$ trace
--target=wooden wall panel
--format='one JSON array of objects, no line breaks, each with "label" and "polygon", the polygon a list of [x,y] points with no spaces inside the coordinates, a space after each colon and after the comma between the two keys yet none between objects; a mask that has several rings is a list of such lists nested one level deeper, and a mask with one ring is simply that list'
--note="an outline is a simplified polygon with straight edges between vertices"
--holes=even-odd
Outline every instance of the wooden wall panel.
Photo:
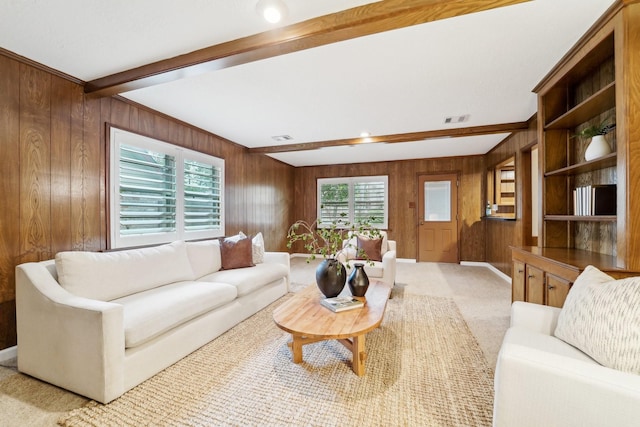
[{"label": "wooden wall panel", "polygon": [[20,252],[17,257],[19,262],[37,261],[51,258],[51,195],[50,191],[51,119],[50,107],[51,93],[51,75],[27,65],[20,64],[20,147],[19,151],[20,173],[20,214],[17,222],[20,232]]},{"label": "wooden wall panel", "polygon": [[[2,200],[2,209],[0,209],[0,302],[10,301],[15,298],[14,277],[14,270],[15,260],[19,253],[20,244],[18,223],[20,204],[19,155],[20,151],[19,122],[19,88],[20,64],[0,55],[0,168],[3,174],[0,184],[0,196]],[[11,316],[8,310],[2,309],[0,313],[0,328],[4,328],[9,322]]]},{"label": "wooden wall panel", "polygon": [[72,247],[71,218],[71,181],[71,98],[72,94],[71,89],[74,84],[53,75],[52,80],[51,105],[51,140],[57,142],[51,145],[51,239],[52,243],[51,250],[53,254]]},{"label": "wooden wall panel", "polygon": [[71,125],[70,144],[70,164],[69,168],[70,182],[70,209],[71,245],[69,249],[74,250],[84,250],[86,241],[85,226],[84,179],[84,165],[86,161],[86,155],[84,143],[84,118],[85,114],[84,101],[84,93],[82,87],[78,85],[74,85],[71,89],[71,104],[70,121]]}]

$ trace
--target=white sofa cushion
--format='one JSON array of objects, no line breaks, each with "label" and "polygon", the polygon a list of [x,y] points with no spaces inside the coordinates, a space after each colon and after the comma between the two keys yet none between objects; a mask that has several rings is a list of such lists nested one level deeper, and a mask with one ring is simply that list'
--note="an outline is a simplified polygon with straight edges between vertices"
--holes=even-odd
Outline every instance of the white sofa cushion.
[{"label": "white sofa cushion", "polygon": [[611,368],[633,373],[640,374],[640,277],[616,280],[589,265],[578,278],[569,293],[558,319],[558,323],[554,333],[555,336],[581,350],[603,365]]},{"label": "white sofa cushion", "polygon": [[553,336],[535,331],[522,327],[510,327],[507,331],[503,340],[503,344],[515,345],[550,353],[560,356],[583,361],[588,363],[597,364],[594,360],[578,349]]},{"label": "white sofa cushion", "polygon": [[214,240],[210,240],[195,242],[187,242],[186,245],[189,260],[194,273],[194,278],[196,279],[220,270],[221,266],[221,257],[219,241],[216,239]]},{"label": "white sofa cushion", "polygon": [[289,272],[285,265],[272,263],[272,264],[263,263],[250,267],[240,268],[229,270],[222,270],[198,279],[202,281],[211,281],[231,284],[237,288],[238,297],[246,295],[274,281],[288,276]]},{"label": "white sofa cushion", "polygon": [[61,252],[57,254],[55,259],[59,282],[61,286],[74,295],[104,301],[108,301],[150,289],[169,283],[185,280],[192,280],[194,276],[187,254],[185,242],[179,241],[169,244],[155,247],[103,253],[77,251]]},{"label": "white sofa cushion", "polygon": [[167,331],[200,315],[234,300],[238,294],[235,287],[224,283],[204,282],[179,282],[148,290],[111,301],[123,305],[124,321],[125,347],[130,348],[138,346],[158,336]]}]

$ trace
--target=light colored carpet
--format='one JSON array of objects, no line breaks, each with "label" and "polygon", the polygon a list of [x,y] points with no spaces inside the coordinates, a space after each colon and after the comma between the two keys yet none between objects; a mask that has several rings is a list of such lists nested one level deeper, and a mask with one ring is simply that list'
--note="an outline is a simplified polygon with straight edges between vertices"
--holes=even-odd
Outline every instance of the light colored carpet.
[{"label": "light colored carpet", "polygon": [[411,295],[405,297],[400,284],[389,301],[382,326],[367,336],[368,357],[365,377],[357,377],[351,370],[349,352],[335,340],[304,346],[304,364],[294,365],[286,342],[290,339],[272,323],[272,310],[284,301],[278,301],[214,341],[107,405],[94,404],[74,411],[61,424],[66,426],[115,425],[222,425],[245,426],[270,425],[365,426],[401,426],[428,425],[486,426],[491,424],[492,402],[492,370],[453,301],[449,298]]},{"label": "light colored carpet", "polygon": [[[251,341],[253,345],[229,353],[226,348],[214,356],[207,356],[208,346],[199,351],[200,362],[183,374],[186,382],[203,382],[214,388],[232,393],[218,393],[222,406],[235,408],[236,417],[217,422],[195,416],[181,420],[179,425],[244,425],[252,423],[243,421],[253,411],[253,423],[262,425],[342,425],[333,417],[327,418],[337,401],[339,408],[369,405],[352,422],[364,425],[382,425],[384,421],[367,414],[379,406],[394,419],[384,419],[387,425],[468,425],[489,425],[491,414],[486,412],[492,398],[491,373],[502,338],[509,322],[510,286],[486,268],[462,266],[453,264],[399,263],[397,277],[402,298],[404,324],[398,333],[398,311],[388,310],[382,327],[372,333],[367,346],[370,354],[365,377],[358,379],[350,369],[349,355],[341,345],[331,342],[314,344],[304,348],[305,364],[292,364],[286,344],[286,334],[274,327],[270,317],[261,323],[272,328],[261,340],[265,346],[274,349],[270,356],[256,343],[256,327],[251,325],[262,313],[252,318],[218,340],[233,345],[226,336],[234,335],[237,341]],[[87,399],[16,372],[14,360],[0,366],[0,426],[52,426],[63,414],[87,404]],[[216,405],[208,403],[175,405],[184,397],[194,397],[193,393],[183,390],[179,380],[175,385],[166,378],[167,370],[150,380],[165,387],[153,397],[160,400],[153,407],[161,413],[191,413],[199,408],[205,413]],[[407,334],[406,330],[414,325],[440,335],[426,319],[438,317],[440,312],[457,312],[452,327],[464,330],[465,342],[461,342],[457,332],[426,347],[420,335]],[[292,258],[292,279],[295,289],[313,281],[314,263],[307,265],[302,258]],[[280,421],[256,412],[255,408],[276,406],[284,403],[292,417]],[[408,344],[379,360],[374,337],[381,347],[401,343]],[[323,411],[316,419],[306,418],[307,402]],[[425,414],[434,409],[423,409],[426,401],[438,401],[439,415]],[[148,419],[138,420],[142,425],[162,424],[164,418],[150,415]],[[110,425],[132,424],[128,417],[120,418],[115,410]],[[473,390],[463,394],[467,400],[460,401],[449,387]],[[148,401],[137,399],[133,413],[145,412]],[[443,365],[440,350],[454,353],[454,361]],[[415,318],[406,314],[414,305],[426,305],[428,310],[417,310]],[[444,368],[461,373],[456,381],[441,379],[452,374]],[[471,407],[475,413],[462,424],[456,424],[455,420],[470,416],[467,412]],[[210,374],[211,360],[218,366],[217,377]],[[295,387],[283,383],[290,374],[300,375],[291,380]],[[277,393],[259,394],[264,387],[277,389]],[[240,382],[229,383],[223,379],[239,376]],[[388,308],[397,307],[400,300],[391,299]],[[484,382],[480,392],[474,392],[476,382]],[[470,378],[465,370],[477,363]],[[309,378],[314,379],[316,387],[311,387]],[[422,359],[414,364],[410,357]],[[410,398],[400,399],[404,394],[411,394]],[[293,402],[301,402],[303,406],[293,406]],[[254,362],[237,362],[256,358]],[[379,382],[372,384],[374,374]],[[254,366],[253,372],[243,371]],[[460,312],[465,321],[460,324]],[[395,368],[389,365],[401,361]],[[349,410],[350,417],[357,411]],[[152,387],[146,383],[139,387]],[[480,405],[486,409],[476,411]]]}]

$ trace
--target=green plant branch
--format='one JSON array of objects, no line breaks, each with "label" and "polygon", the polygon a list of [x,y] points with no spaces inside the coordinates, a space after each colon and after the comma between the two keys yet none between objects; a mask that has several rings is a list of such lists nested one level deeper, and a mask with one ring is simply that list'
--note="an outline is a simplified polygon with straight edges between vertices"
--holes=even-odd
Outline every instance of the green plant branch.
[{"label": "green plant branch", "polygon": [[[299,220],[292,224],[287,233],[287,246],[290,250],[295,242],[302,242],[304,247],[310,254],[307,258],[307,262],[313,260],[319,255],[326,259],[337,259],[341,253],[346,253],[347,249],[354,248],[356,251],[356,258],[363,260],[369,265],[374,265],[374,262],[370,260],[365,251],[350,242],[350,238],[355,234],[367,235],[373,238],[377,238],[382,237],[379,229],[371,226],[369,222],[363,221],[357,224],[353,224],[343,219],[336,220],[324,226],[318,219],[311,223],[303,220]],[[347,268],[349,265],[349,259],[345,255]],[[372,223],[376,218],[371,218]],[[346,239],[347,243],[343,244]]]}]

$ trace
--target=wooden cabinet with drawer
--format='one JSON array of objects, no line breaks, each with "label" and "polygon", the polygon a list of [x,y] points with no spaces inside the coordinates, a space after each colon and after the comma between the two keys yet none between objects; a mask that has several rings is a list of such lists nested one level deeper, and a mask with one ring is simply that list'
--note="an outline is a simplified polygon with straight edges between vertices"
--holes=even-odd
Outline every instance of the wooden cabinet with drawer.
[{"label": "wooden cabinet with drawer", "polygon": [[589,265],[593,265],[615,278],[620,278],[639,275],[639,273],[616,268],[614,258],[606,255],[572,249],[558,248],[523,247],[511,247],[512,255],[512,301],[524,301],[558,307],[562,307],[573,283],[582,271]]},{"label": "wooden cabinet with drawer", "polygon": [[561,308],[562,307],[570,289],[572,283],[562,278],[547,273],[545,276],[545,304],[547,305]]}]

